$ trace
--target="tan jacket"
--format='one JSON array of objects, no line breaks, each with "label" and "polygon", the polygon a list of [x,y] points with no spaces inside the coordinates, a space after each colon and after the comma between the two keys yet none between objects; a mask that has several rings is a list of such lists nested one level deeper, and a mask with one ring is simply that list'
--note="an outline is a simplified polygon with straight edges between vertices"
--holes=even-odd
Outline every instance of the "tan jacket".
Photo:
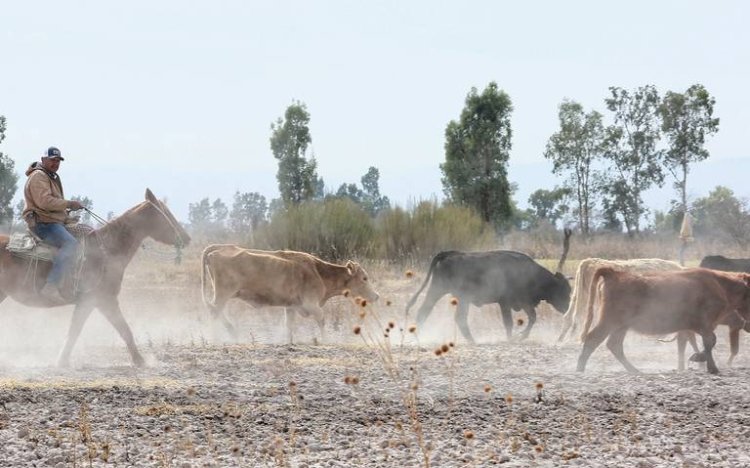
[{"label": "tan jacket", "polygon": [[36,222],[51,223],[64,223],[67,217],[67,212],[68,202],[64,197],[62,185],[59,176],[48,172],[43,169],[40,163],[34,163],[26,170],[27,179],[24,190],[25,202],[25,208],[23,214],[23,218],[29,222],[28,216],[32,213],[36,213]]}]

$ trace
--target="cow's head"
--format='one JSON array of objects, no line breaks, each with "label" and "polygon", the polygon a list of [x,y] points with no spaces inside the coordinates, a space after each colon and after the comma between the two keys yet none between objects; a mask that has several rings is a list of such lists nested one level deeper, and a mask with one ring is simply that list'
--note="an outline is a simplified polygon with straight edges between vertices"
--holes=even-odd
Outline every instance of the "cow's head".
[{"label": "cow's head", "polygon": [[558,272],[554,274],[554,280],[550,289],[548,298],[545,300],[549,303],[560,313],[565,313],[568,309],[570,301],[571,288],[568,280],[562,273]]},{"label": "cow's head", "polygon": [[349,260],[346,264],[347,272],[348,276],[345,282],[345,288],[349,290],[354,297],[361,297],[371,302],[378,300],[379,295],[373,288],[369,280],[367,272],[357,263]]}]

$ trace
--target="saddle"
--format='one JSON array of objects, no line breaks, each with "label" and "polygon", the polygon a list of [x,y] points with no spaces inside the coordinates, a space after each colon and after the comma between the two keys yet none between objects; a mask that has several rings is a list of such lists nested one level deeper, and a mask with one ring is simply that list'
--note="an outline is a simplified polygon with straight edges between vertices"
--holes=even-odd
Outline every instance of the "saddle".
[{"label": "saddle", "polygon": [[[39,237],[30,230],[25,231],[11,234],[6,249],[15,256],[31,260],[36,260],[52,262],[59,248],[45,243]],[[65,224],[66,230],[72,234],[79,242],[80,244],[84,244],[84,239],[88,234],[94,230],[93,227],[83,224]]]},{"label": "saddle", "polygon": [[[44,242],[29,229],[24,232],[11,233],[6,249],[14,256],[27,260],[31,269],[36,277],[37,262],[52,262],[57,254],[58,248]],[[90,277],[95,273],[89,268],[82,268],[86,256],[92,253],[91,249],[87,249],[88,234],[94,231],[93,227],[83,224],[65,224],[66,228],[79,242],[74,265],[63,277],[62,282],[68,291],[80,292],[83,277]],[[101,265],[101,246],[94,252],[98,258],[96,263]]]}]

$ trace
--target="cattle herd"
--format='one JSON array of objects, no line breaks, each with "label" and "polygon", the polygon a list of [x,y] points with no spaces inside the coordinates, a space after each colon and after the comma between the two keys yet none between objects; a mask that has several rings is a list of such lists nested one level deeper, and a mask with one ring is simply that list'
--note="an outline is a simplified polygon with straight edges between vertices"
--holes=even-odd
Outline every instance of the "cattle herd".
[{"label": "cattle herd", "polygon": [[[519,252],[502,250],[478,252],[443,251],[434,256],[422,284],[406,305],[406,313],[416,303],[422,291],[429,285],[417,314],[417,327],[424,323],[438,300],[450,293],[455,298],[457,327],[468,342],[475,342],[468,324],[468,305],[498,304],[508,340],[512,338],[512,311],[524,311],[529,319],[519,339],[528,337],[536,321],[536,306],[544,300],[564,316],[558,342],[569,338],[581,326],[580,340],[583,344],[576,369],[583,372],[591,354],[605,340],[608,349],[629,372],[639,372],[623,354],[623,343],[628,330],[650,335],[662,336],[675,335],[678,347],[678,368],[684,369],[686,344],[690,342],[695,352],[690,360],[706,362],[708,373],[719,373],[711,352],[716,342],[715,328],[721,323],[730,329],[730,365],[738,350],[740,329],[750,330],[750,260],[731,259],[720,256],[705,257],[698,268],[684,268],[676,262],[659,259],[610,260],[589,258],[579,262],[572,289],[568,279],[561,272],[569,247],[570,232],[566,230],[563,253],[556,272],[552,273],[528,256]],[[255,306],[283,306],[285,310],[288,339],[291,344],[295,313],[314,318],[325,341],[325,318],[322,307],[329,298],[339,295],[358,297],[365,301],[376,301],[378,297],[364,268],[355,262],[337,265],[303,252],[255,250],[224,244],[205,247],[201,257],[202,292],[204,301],[214,318],[222,321],[231,334],[235,329],[223,312],[226,302],[235,297]],[[695,335],[702,337],[703,350],[698,347]]]}]

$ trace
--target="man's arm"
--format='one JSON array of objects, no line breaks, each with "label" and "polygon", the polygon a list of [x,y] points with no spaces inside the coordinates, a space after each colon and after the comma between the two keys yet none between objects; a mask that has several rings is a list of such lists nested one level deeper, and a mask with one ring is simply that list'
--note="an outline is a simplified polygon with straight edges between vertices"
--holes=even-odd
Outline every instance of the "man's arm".
[{"label": "man's arm", "polygon": [[41,209],[48,212],[61,212],[70,207],[71,202],[56,196],[52,193],[48,176],[38,171],[30,175],[28,182],[29,186],[29,192],[35,204]]}]

